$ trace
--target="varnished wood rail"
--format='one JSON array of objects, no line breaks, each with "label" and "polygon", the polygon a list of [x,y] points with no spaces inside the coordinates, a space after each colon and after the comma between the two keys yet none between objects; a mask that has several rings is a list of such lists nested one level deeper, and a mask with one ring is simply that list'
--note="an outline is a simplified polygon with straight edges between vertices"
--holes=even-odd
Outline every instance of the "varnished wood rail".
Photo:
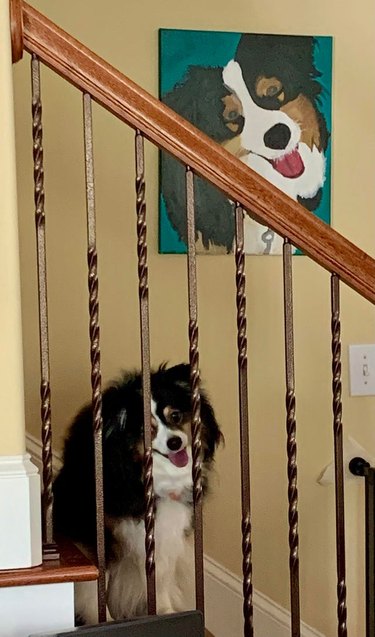
[{"label": "varnished wood rail", "polygon": [[208,137],[148,93],[22,0],[11,0],[13,57],[18,60],[22,55],[22,48],[37,55],[43,63],[81,90],[89,93],[93,99],[130,126],[139,130],[160,148],[166,150],[216,186],[232,200],[240,203],[251,216],[284,237],[327,270],[337,274],[340,279],[370,301],[375,304],[375,260],[268,182]]}]

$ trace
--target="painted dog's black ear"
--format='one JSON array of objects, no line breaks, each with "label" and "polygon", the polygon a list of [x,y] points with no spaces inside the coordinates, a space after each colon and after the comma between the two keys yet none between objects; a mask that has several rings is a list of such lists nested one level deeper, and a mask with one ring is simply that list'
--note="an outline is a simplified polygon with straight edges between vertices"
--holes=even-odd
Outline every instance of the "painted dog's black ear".
[{"label": "painted dog's black ear", "polygon": [[316,112],[317,114],[320,133],[321,148],[322,148],[324,152],[326,152],[328,147],[329,140],[331,136],[331,135],[328,129],[326,120],[322,113],[317,108]]},{"label": "painted dog's black ear", "polygon": [[[231,106],[231,92],[223,85],[222,74],[222,67],[211,67],[191,66],[184,80],[163,97],[163,102],[217,142],[221,143],[240,134],[243,127],[243,119],[239,105]],[[227,252],[231,252],[234,235],[234,216],[232,207],[227,198],[214,187],[203,179],[195,177],[195,213],[196,241],[200,235],[204,248],[209,249],[210,245],[224,247]],[[161,187],[167,213],[172,226],[181,240],[187,242],[185,168],[165,152],[161,152]]]},{"label": "painted dog's black ear", "polygon": [[[232,248],[234,236],[234,214],[232,206],[226,197],[207,181],[199,177],[194,177],[195,216],[196,242],[201,237],[203,246],[207,250],[212,246],[222,247],[229,253]],[[185,167],[165,152],[161,152],[160,160],[161,190],[169,220],[172,226],[177,233],[180,240],[187,244],[186,199],[186,174]]]},{"label": "painted dog's black ear", "polygon": [[263,108],[275,109],[278,103],[270,101],[268,106],[264,99],[260,102],[255,90],[256,81],[258,77],[277,77],[282,83],[286,102],[295,99],[300,92],[314,101],[320,95],[322,88],[317,79],[321,76],[314,63],[314,49],[316,41],[314,37],[308,36],[257,34],[242,34],[234,58],[240,65],[245,83],[254,101],[261,104]]},{"label": "painted dog's black ear", "polygon": [[242,108],[234,109],[228,113],[227,103],[232,93],[224,86],[222,77],[223,67],[212,67],[190,66],[184,80],[162,98],[163,102],[206,134],[219,143],[232,138],[240,133],[243,127]]}]

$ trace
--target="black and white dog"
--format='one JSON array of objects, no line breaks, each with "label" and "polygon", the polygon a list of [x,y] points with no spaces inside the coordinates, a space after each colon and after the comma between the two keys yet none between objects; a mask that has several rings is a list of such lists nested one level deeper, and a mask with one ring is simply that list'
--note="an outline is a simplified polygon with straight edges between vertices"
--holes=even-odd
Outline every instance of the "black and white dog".
[{"label": "black and white dog", "polygon": [[[242,34],[234,58],[223,67],[191,66],[183,81],[162,98],[165,103],[239,158],[247,165],[312,212],[320,205],[325,177],[325,155],[329,137],[326,122],[319,108],[322,87],[319,81],[320,72],[314,66],[315,38],[304,36],[286,36]],[[196,226],[198,245],[204,250],[221,248],[228,252],[233,249],[234,221],[232,204],[204,179],[196,178]],[[186,225],[184,168],[166,154],[161,155],[162,192],[170,222],[182,240],[186,242]],[[281,253],[282,240],[268,229],[247,217],[245,229],[245,252],[250,253]]]},{"label": "black and white dog", "polygon": [[[107,602],[109,618],[119,619],[146,614],[145,543],[144,515],[145,507],[143,472],[143,410],[142,381],[140,373],[126,373],[119,382],[111,384],[103,394],[102,412],[103,420],[103,458],[107,575]],[[192,510],[192,478],[190,369],[188,365],[181,364],[170,368],[163,365],[151,375],[153,451],[153,474],[155,498],[155,537],[157,604],[157,614],[177,612],[193,607],[194,569],[191,552]],[[94,472],[94,454],[92,428],[92,407],[88,404],[79,413],[71,426],[65,444],[62,468],[54,483],[54,520],[55,532],[70,538],[81,546],[88,555],[94,552],[96,538]],[[213,409],[204,392],[201,392],[201,412],[203,461],[202,474],[204,493],[206,493],[215,450],[222,437]],[[76,584],[76,615],[79,623],[92,624],[97,623],[96,583]]]}]

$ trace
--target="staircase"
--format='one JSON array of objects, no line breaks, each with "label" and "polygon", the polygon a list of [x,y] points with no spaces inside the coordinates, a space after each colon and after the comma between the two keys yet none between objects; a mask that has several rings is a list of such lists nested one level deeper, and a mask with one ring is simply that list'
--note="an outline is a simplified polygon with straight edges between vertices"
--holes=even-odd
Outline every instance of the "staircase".
[{"label": "staircase", "polygon": [[[120,72],[25,2],[19,1],[11,2],[12,22],[13,60],[17,63],[26,52],[33,57],[34,70],[40,65],[49,68],[46,74],[55,90],[56,103],[63,99],[63,91],[72,92],[74,86],[74,95],[83,94],[86,105],[92,106],[98,122],[98,138],[102,140],[104,147],[116,149],[116,165],[113,169],[116,182],[123,180],[123,167],[134,164],[134,159],[119,158],[115,137],[124,134],[124,147],[134,143],[132,133],[136,133],[135,143],[139,146],[146,142],[145,170],[137,171],[135,184],[131,186],[136,192],[138,220],[142,227],[137,239],[133,231],[133,246],[138,241],[139,267],[147,265],[147,254],[145,237],[146,219],[142,217],[144,204],[143,186],[146,172],[151,176],[146,186],[154,194],[156,178],[155,172],[156,158],[155,147],[169,153],[187,167],[187,175],[198,175],[206,179],[236,204],[237,234],[237,251],[235,257],[234,273],[223,260],[217,261],[222,269],[222,278],[219,283],[214,277],[215,260],[203,266],[198,259],[198,275],[202,273],[201,285],[204,292],[208,289],[213,297],[216,286],[225,290],[235,283],[234,299],[237,304],[237,313],[232,324],[236,323],[236,334],[227,327],[227,321],[221,325],[221,330],[214,327],[211,317],[224,311],[226,299],[215,298],[210,309],[205,308],[202,317],[200,337],[202,359],[208,361],[209,377],[215,379],[218,404],[225,412],[225,396],[236,391],[237,382],[239,386],[239,416],[235,415],[233,426],[240,430],[240,455],[230,432],[228,445],[237,460],[234,470],[242,485],[241,514],[237,504],[232,519],[242,518],[243,573],[245,602],[244,607],[244,637],[253,636],[252,615],[252,586],[250,496],[252,491],[252,507],[258,511],[267,507],[267,499],[262,505],[261,498],[250,484],[249,457],[247,446],[249,426],[251,431],[251,399],[248,406],[245,388],[247,383],[246,286],[245,275],[249,278],[252,292],[258,291],[259,302],[266,305],[264,325],[258,325],[264,321],[257,319],[258,327],[267,331],[269,342],[259,344],[251,330],[249,337],[252,353],[256,352],[254,358],[258,360],[267,355],[268,359],[265,373],[274,379],[273,356],[279,356],[280,351],[273,352],[269,344],[274,342],[273,328],[267,329],[270,316],[274,313],[286,316],[284,326],[287,344],[293,340],[293,302],[292,285],[298,286],[299,298],[296,294],[295,319],[297,324],[304,304],[309,307],[312,316],[326,315],[326,330],[327,354],[323,353],[324,364],[318,369],[332,366],[332,377],[324,386],[319,384],[319,374],[302,365],[296,349],[296,361],[300,363],[300,373],[307,375],[308,383],[319,385],[318,399],[315,395],[315,387],[301,396],[302,411],[310,412],[315,402],[328,403],[333,400],[333,427],[328,425],[318,442],[312,437],[313,422],[299,434],[305,446],[320,447],[320,440],[324,449],[321,459],[322,466],[330,461],[332,430],[334,445],[337,515],[334,521],[332,494],[320,492],[318,497],[315,470],[305,452],[301,451],[300,472],[310,483],[309,497],[301,501],[301,527],[302,547],[315,542],[313,535],[323,544],[327,541],[328,548],[323,553],[328,556],[329,566],[333,574],[327,577],[327,584],[316,594],[322,606],[327,598],[331,609],[337,606],[336,619],[326,620],[319,618],[321,630],[333,632],[332,625],[337,624],[338,635],[347,635],[346,609],[351,600],[346,596],[347,567],[345,560],[345,536],[343,466],[342,448],[345,441],[341,420],[342,403],[341,338],[341,312],[346,316],[353,310],[366,317],[373,317],[371,304],[375,301],[375,260],[332,228],[326,225],[248,168],[244,164],[161,103]],[[72,381],[67,383],[66,395],[63,389],[57,402],[57,420],[65,423],[65,409],[67,400],[78,403],[83,392],[84,383],[79,376],[83,376],[81,360],[86,356],[85,344],[73,334],[68,335],[75,343],[69,364],[65,357],[65,337],[77,324],[77,332],[83,333],[86,307],[81,300],[84,294],[75,273],[84,270],[79,257],[72,254],[72,263],[67,257],[69,236],[76,232],[81,237],[78,241],[82,244],[83,224],[76,218],[74,205],[70,200],[70,179],[74,188],[79,169],[83,173],[83,168],[76,165],[75,152],[70,166],[67,159],[69,150],[65,145],[65,127],[75,126],[73,115],[78,108],[71,102],[66,113],[66,118],[55,133],[62,148],[59,158],[46,159],[53,173],[58,163],[66,165],[58,177],[54,176],[57,184],[50,200],[46,183],[47,209],[53,206],[58,213],[51,218],[51,242],[67,270],[68,289],[61,290],[60,270],[49,270],[49,293],[48,300],[55,313],[63,316],[68,306],[74,317],[72,324],[67,320],[58,336],[48,337],[47,308],[47,298],[43,301],[43,282],[45,278],[47,263],[42,254],[47,235],[43,235],[44,209],[38,208],[40,200],[36,200],[37,218],[39,213],[39,263],[39,288],[41,328],[42,396],[42,430],[44,461],[43,481],[44,485],[43,516],[44,565],[15,571],[3,570],[0,574],[0,585],[4,590],[31,585],[36,592],[38,586],[47,586],[51,583],[61,585],[70,584],[68,598],[72,590],[72,583],[81,579],[93,580],[99,577],[103,588],[103,555],[98,550],[98,566],[89,563],[81,557],[70,547],[56,546],[52,535],[51,524],[52,501],[49,497],[52,475],[50,376],[49,366],[46,362],[50,354],[53,361],[52,372],[56,377],[68,366],[72,368]],[[289,472],[289,482],[284,484],[284,476],[281,485],[285,492],[289,488],[289,498],[281,512],[277,497],[270,496],[273,503],[273,510],[286,517],[281,526],[289,535],[289,556],[291,560],[291,571],[281,568],[285,581],[289,580],[290,598],[281,585],[282,593],[270,582],[272,573],[270,564],[259,565],[259,556],[255,559],[263,586],[269,586],[269,595],[277,597],[281,605],[291,607],[291,637],[300,636],[300,593],[298,571],[292,559],[296,546],[296,521],[292,514],[297,506],[297,496],[294,490],[296,462],[294,453],[295,431],[296,426],[293,402],[295,397],[294,378],[294,348],[286,347],[286,379],[282,379],[281,390],[275,389],[270,397],[263,387],[265,375],[255,373],[253,378],[249,375],[251,383],[262,392],[262,407],[258,405],[254,412],[254,420],[273,421],[275,415],[268,403],[280,400],[286,384],[287,405],[286,413],[281,416],[284,425],[286,418],[288,451],[286,462]],[[118,223],[118,234],[115,238],[105,234],[104,226],[110,224],[103,216],[98,222],[98,239],[107,255],[103,261],[104,280],[110,282],[107,290],[103,292],[103,313],[102,334],[108,348],[104,364],[109,369],[111,357],[116,360],[118,341],[110,342],[109,333],[111,328],[116,329],[118,318],[106,313],[106,300],[109,304],[118,270],[131,272],[135,262],[133,256],[112,254],[112,242],[121,250],[121,241],[117,238],[126,230],[122,220],[115,220],[109,209],[107,214],[112,223]],[[260,266],[252,257],[246,263],[241,242],[241,219],[244,211],[285,238],[283,272],[279,261]],[[185,263],[167,258],[161,266],[157,283],[162,307],[170,303],[170,294],[180,299],[179,292],[184,275]],[[27,263],[33,259],[29,253],[29,243],[30,229],[27,222],[21,222],[21,240],[26,248],[23,253],[23,301],[30,302],[35,309],[36,301],[30,291],[35,286],[34,273]],[[28,378],[34,375],[35,334],[36,322],[31,325],[24,325],[24,334],[29,351],[25,351]],[[159,334],[154,326],[155,312],[151,317],[151,340],[154,344],[154,357],[162,359],[170,334]],[[195,290],[189,296],[190,323],[189,350],[193,360],[198,344],[192,333],[197,325]],[[101,159],[96,156],[97,166],[105,176],[101,192],[98,186],[98,199],[104,210],[111,186],[111,177]],[[320,527],[318,519],[309,526],[304,526],[303,517],[319,498],[325,504],[318,510],[325,511],[326,517]],[[232,366],[232,373],[223,381],[218,359],[208,353],[216,348],[216,352],[222,350],[223,359],[231,361],[238,355],[238,370]],[[356,585],[353,596],[351,621],[356,625],[363,621],[363,603],[360,592],[360,585]],[[259,487],[269,472],[268,460],[263,453],[253,459],[254,473],[264,478],[255,478],[255,484]],[[222,515],[216,512],[213,519],[207,522],[212,545],[217,554],[221,551],[221,541],[215,534]],[[274,558],[278,549],[268,545],[263,523],[257,526],[255,515],[253,545],[257,546],[256,539],[267,551],[267,545]],[[312,339],[316,346],[307,347],[300,332],[297,339],[313,359],[320,346],[321,336],[319,329],[311,331]],[[137,308],[122,305],[120,300],[119,307],[125,308],[127,331],[129,335],[138,323]],[[43,105],[46,119],[45,134],[45,147],[54,146],[48,136],[48,126],[56,117],[53,105],[49,107],[47,100]],[[36,401],[30,398],[35,390],[28,381],[26,388],[27,404],[32,405],[32,414],[27,415],[32,428],[36,419]],[[189,243],[189,285],[194,280],[196,264],[193,241]],[[270,440],[270,457],[276,457],[276,447],[281,448],[285,443],[282,430],[275,431],[275,448]],[[312,600],[306,599],[302,615],[312,623],[314,615]],[[138,360],[139,337],[127,348],[127,357]],[[149,310],[142,294],[147,286],[142,271],[140,279],[141,313]],[[293,262],[294,284],[292,278],[291,244],[303,251],[304,257],[296,257]],[[124,217],[131,214],[126,209],[130,187],[122,194],[121,204],[124,210]],[[36,195],[45,189],[40,171],[35,184]],[[162,280],[168,278],[171,262],[174,271],[167,290],[162,290]],[[196,558],[198,567],[203,558],[203,548],[198,540],[196,548]],[[34,129],[40,101],[41,94],[34,96]],[[280,479],[269,476],[275,494],[279,494]],[[26,200],[30,193],[20,192],[22,209],[30,207]],[[88,250],[96,253],[96,237],[90,235]],[[182,339],[176,345],[176,355],[185,357]],[[311,285],[323,294],[316,300],[309,294]],[[134,269],[133,277],[125,296],[138,285]],[[349,503],[349,520],[358,507],[352,499]],[[150,273],[158,257],[151,251],[149,255]],[[310,555],[309,576],[318,580]],[[228,502],[233,496],[228,483],[223,489]],[[94,302],[91,297],[90,318],[96,322]],[[156,225],[150,214],[151,237],[155,237]],[[156,296],[152,281],[150,287],[150,307]],[[302,576],[301,599],[306,591],[306,575]],[[197,524],[201,526],[202,512],[199,506],[196,511]],[[104,123],[110,121],[108,139],[104,137]],[[373,408],[369,405],[364,411],[369,419],[373,416]],[[144,372],[147,376],[147,352],[143,351]],[[95,355],[95,336],[91,335],[91,353]],[[181,317],[176,317],[176,324],[180,327],[185,319],[181,311]],[[255,446],[264,449],[257,433],[255,437]],[[351,327],[352,338],[361,338],[360,333]],[[226,469],[225,456],[221,461],[219,474]],[[355,410],[352,403],[348,403],[349,412],[354,419]],[[35,158],[35,143],[38,139],[34,136],[34,170],[40,158]],[[350,529],[357,540],[362,529]],[[372,330],[367,328],[367,340],[373,340]],[[240,546],[239,530],[234,530],[236,542]],[[261,276],[269,286],[268,291],[262,288]],[[333,397],[329,395],[329,382],[333,382]],[[21,157],[21,165],[26,169],[27,161]],[[248,293],[250,307],[255,297]],[[24,105],[18,105],[19,113],[24,113]],[[327,381],[329,371],[321,373]],[[147,584],[152,588],[152,579],[150,575]],[[142,324],[143,336],[148,327]],[[234,351],[238,336],[238,352]],[[353,554],[349,561],[353,570]],[[289,506],[289,523],[287,528],[287,514]],[[281,365],[276,363],[275,368],[278,372]],[[285,292],[282,297],[282,280]],[[76,303],[70,303],[70,299],[76,299]],[[331,361],[328,355],[332,347]],[[80,370],[79,374],[74,373],[75,368]],[[250,321],[248,331],[253,329]],[[223,334],[229,334],[227,339],[223,338]],[[228,528],[233,528],[229,519]],[[156,342],[160,336],[160,347]],[[359,486],[355,494],[359,497]],[[336,579],[334,574],[336,557]],[[98,499],[101,493],[98,485]],[[327,421],[332,417],[328,412]],[[335,600],[336,584],[338,593]],[[61,355],[61,363],[56,362]],[[27,131],[20,130],[19,135]],[[203,587],[203,581],[197,585]]]}]

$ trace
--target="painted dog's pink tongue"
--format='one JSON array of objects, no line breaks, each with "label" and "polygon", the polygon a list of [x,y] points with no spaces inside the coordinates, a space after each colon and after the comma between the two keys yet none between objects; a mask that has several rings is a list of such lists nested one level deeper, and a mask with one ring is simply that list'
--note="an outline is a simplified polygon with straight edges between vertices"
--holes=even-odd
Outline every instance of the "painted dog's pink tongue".
[{"label": "painted dog's pink tongue", "polygon": [[271,160],[271,163],[275,170],[285,177],[293,179],[298,177],[302,175],[305,169],[303,162],[298,150],[296,149],[288,154],[282,157],[275,160]]},{"label": "painted dog's pink tongue", "polygon": [[186,448],[185,448],[181,450],[173,453],[173,452],[169,453],[168,456],[169,459],[175,466],[180,467],[184,467],[187,465],[188,461],[188,456]]}]

